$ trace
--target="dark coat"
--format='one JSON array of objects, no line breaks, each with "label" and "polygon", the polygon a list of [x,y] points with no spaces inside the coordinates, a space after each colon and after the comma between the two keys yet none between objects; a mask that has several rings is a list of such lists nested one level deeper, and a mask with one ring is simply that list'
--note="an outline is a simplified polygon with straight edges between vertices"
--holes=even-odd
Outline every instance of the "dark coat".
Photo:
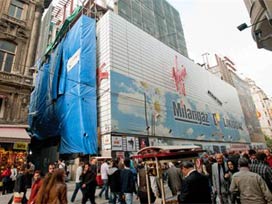
[{"label": "dark coat", "polygon": [[120,185],[121,187],[120,181],[121,183],[120,178],[120,170],[116,168],[113,168],[109,170],[110,174],[109,172],[109,184],[111,192],[120,192]]},{"label": "dark coat", "polygon": [[129,169],[124,169],[122,170],[121,171],[120,177],[121,179],[121,193],[134,193],[132,192],[136,193],[136,188],[135,183],[136,185],[134,178],[134,176],[131,170]]},{"label": "dark coat", "polygon": [[19,173],[16,178],[15,184],[14,187],[14,192],[20,192],[18,193],[22,192],[26,193],[27,189],[27,178],[25,174]]},{"label": "dark coat", "polygon": [[212,203],[211,200],[210,185],[209,187],[208,177],[205,176],[201,174],[196,171],[194,171],[187,177],[185,177],[182,183],[181,189],[181,193],[178,197],[179,203],[185,204],[186,203],[190,204],[193,203],[199,203],[204,204],[208,203],[208,204]]}]

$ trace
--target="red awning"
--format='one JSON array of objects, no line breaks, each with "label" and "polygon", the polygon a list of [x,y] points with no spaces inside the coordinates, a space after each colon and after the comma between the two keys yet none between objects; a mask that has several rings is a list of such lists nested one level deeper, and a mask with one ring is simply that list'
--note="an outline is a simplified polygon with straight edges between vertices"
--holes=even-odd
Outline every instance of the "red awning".
[{"label": "red awning", "polygon": [[3,143],[8,143],[23,142],[30,143],[31,139],[30,137],[24,128],[19,128],[13,127],[15,128],[7,127],[0,127],[0,142]]}]

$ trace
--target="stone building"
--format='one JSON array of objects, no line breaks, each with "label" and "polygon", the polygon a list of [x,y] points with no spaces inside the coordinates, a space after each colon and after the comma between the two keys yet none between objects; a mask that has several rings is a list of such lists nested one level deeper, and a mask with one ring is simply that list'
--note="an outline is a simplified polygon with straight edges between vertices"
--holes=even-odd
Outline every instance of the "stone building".
[{"label": "stone building", "polygon": [[24,150],[27,150],[27,144],[31,141],[26,131],[27,126],[28,107],[31,91],[33,87],[32,67],[35,61],[35,55],[39,33],[39,26],[44,6],[43,0],[1,0],[0,3],[0,148],[4,151],[6,150],[10,151],[14,149],[16,143],[25,143]]},{"label": "stone building", "polygon": [[251,26],[247,26],[245,23],[240,25],[238,29],[241,30],[251,27],[251,30],[252,36],[256,43],[258,48],[264,48],[264,49],[272,51],[272,1],[270,0],[244,0],[244,2],[248,11],[250,18]]}]

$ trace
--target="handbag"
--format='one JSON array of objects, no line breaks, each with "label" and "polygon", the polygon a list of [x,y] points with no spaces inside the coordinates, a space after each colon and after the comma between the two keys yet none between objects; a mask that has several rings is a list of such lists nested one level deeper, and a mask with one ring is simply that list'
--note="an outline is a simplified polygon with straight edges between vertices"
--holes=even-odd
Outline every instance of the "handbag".
[{"label": "handbag", "polygon": [[13,196],[13,200],[12,204],[22,204],[23,199],[24,195],[24,193],[23,192],[19,193],[20,192],[14,192]]}]

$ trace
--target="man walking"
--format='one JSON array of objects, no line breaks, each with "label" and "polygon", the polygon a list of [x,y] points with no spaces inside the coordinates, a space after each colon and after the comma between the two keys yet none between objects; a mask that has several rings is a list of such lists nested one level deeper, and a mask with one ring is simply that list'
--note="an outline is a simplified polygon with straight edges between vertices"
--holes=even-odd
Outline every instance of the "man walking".
[{"label": "man walking", "polygon": [[96,187],[96,176],[95,174],[90,167],[90,166],[88,163],[84,165],[84,167],[82,175],[82,187],[81,185],[83,197],[82,200],[82,204],[86,204],[86,203],[90,198],[91,204],[95,204],[95,197],[93,191]]},{"label": "man walking", "polygon": [[168,183],[168,185],[171,191],[173,196],[178,195],[176,194],[180,191],[181,185],[180,185],[182,181],[182,175],[180,169],[175,166],[172,162],[169,162],[169,167],[167,171]]},{"label": "man walking", "polygon": [[269,190],[265,182],[261,177],[261,176],[255,173],[249,171],[249,161],[245,158],[240,158],[239,161],[240,171],[236,173],[232,176],[232,179],[230,187],[230,192],[232,193],[236,193],[240,194],[240,198],[241,204],[263,204],[272,203],[272,195]]},{"label": "man walking", "polygon": [[108,175],[109,167],[107,161],[108,160],[104,160],[103,164],[101,166],[101,178],[103,182],[103,186],[99,194],[99,197],[102,197],[103,192],[105,191],[105,199],[107,200],[109,199],[108,192]]},{"label": "man walking", "polygon": [[76,183],[75,189],[71,198],[71,202],[74,202],[75,199],[79,189],[81,189],[81,175],[83,171],[83,167],[84,163],[82,162],[80,162],[80,163],[76,170],[76,176],[75,185]]},{"label": "man walking", "polygon": [[230,176],[228,172],[227,164],[224,162],[223,158],[223,154],[216,154],[216,160],[217,162],[212,165],[212,175],[213,191],[214,195],[218,201],[222,204],[229,204],[230,202],[229,191],[229,187],[230,179],[229,181]]},{"label": "man walking", "polygon": [[196,170],[193,163],[188,161],[184,161],[181,166],[181,170],[184,176],[184,180],[182,181],[181,192],[178,196],[178,200],[180,204],[187,203],[187,204],[191,203],[198,204],[210,204],[211,202],[210,186],[209,185],[208,177],[205,176],[196,171]]},{"label": "man walking", "polygon": [[272,170],[265,162],[266,158],[266,154],[264,153],[260,153],[260,152],[256,154],[257,163],[251,164],[250,167],[250,171],[256,173],[262,177],[266,183],[271,193],[272,191]]}]

